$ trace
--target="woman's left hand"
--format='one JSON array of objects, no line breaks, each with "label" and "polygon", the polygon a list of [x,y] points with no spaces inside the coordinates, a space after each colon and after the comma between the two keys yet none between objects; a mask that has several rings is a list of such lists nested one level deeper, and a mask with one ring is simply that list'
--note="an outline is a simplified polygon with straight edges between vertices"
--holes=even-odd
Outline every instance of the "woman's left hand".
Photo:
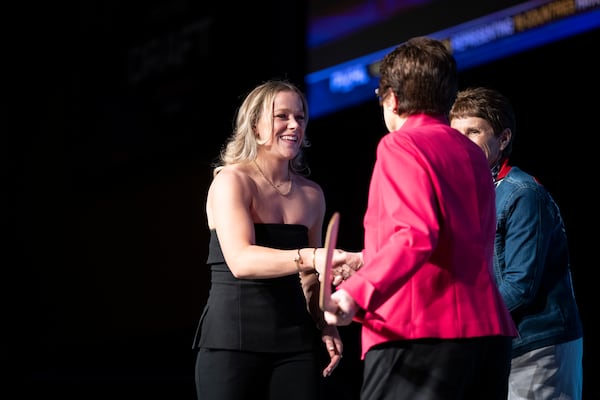
[{"label": "woman's left hand", "polygon": [[323,371],[323,376],[326,377],[330,376],[333,371],[338,365],[342,358],[343,350],[343,343],[339,334],[338,330],[336,326],[329,325],[325,325],[321,331],[321,336],[322,340],[326,347],[328,353],[330,357],[330,362]]}]

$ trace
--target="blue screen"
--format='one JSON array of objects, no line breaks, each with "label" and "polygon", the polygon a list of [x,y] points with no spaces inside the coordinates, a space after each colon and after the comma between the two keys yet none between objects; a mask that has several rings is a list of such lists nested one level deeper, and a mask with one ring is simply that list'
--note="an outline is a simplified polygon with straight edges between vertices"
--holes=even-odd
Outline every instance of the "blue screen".
[{"label": "blue screen", "polygon": [[498,1],[491,3],[479,1],[449,1],[431,0],[395,1],[388,0],[366,1],[344,1],[322,2],[314,0],[310,5],[307,35],[308,59],[308,74],[304,77],[312,119],[375,99],[374,90],[378,84],[378,62],[394,47],[413,36],[428,36],[443,40],[452,51],[457,61],[459,70],[464,70],[564,38],[600,27],[600,0],[538,0],[522,2]]}]

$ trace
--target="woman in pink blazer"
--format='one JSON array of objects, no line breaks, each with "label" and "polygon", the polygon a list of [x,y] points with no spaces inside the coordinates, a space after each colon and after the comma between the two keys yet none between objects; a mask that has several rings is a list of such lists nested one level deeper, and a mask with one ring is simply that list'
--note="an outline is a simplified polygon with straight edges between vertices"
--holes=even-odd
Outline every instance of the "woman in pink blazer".
[{"label": "woman in pink blazer", "polygon": [[454,58],[441,41],[419,36],[407,41],[388,54],[381,63],[378,93],[385,123],[389,131],[379,142],[370,184],[367,209],[364,218],[365,239],[363,252],[348,254],[347,265],[363,265],[352,276],[338,285],[325,316],[328,323],[342,326],[354,321],[362,323],[362,353],[364,372],[361,393],[361,400],[404,399],[478,399],[506,399],[510,361],[511,341],[518,333],[493,279],[492,262],[495,231],[495,194],[490,171],[484,153],[466,137],[449,126],[447,115],[457,92],[457,72]]}]

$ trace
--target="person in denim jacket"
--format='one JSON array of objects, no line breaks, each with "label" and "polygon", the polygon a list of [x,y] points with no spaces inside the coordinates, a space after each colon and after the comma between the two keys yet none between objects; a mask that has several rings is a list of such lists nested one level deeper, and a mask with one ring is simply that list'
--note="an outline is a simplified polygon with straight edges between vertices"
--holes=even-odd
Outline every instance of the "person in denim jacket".
[{"label": "person in denim jacket", "polygon": [[516,118],[512,105],[506,97],[494,89],[479,87],[465,89],[459,93],[449,114],[450,124],[482,148],[489,162],[496,190],[497,231],[495,241],[494,274],[501,293],[519,331],[519,336],[513,340],[513,345],[508,399],[582,399],[582,383],[583,328],[575,297],[571,276],[568,242],[563,221],[558,207],[551,195],[535,177],[510,164],[509,158],[515,136]]}]

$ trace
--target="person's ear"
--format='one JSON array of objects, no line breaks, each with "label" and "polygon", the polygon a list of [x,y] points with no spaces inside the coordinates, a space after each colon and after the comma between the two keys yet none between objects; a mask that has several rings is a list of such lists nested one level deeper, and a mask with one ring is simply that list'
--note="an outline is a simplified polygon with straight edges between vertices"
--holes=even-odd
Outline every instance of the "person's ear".
[{"label": "person's ear", "polygon": [[398,99],[395,93],[391,90],[390,90],[388,95],[386,97],[386,103],[385,105],[392,113],[397,114],[398,110]]},{"label": "person's ear", "polygon": [[508,146],[511,140],[512,134],[512,132],[510,128],[506,128],[501,132],[500,139],[500,149],[503,150]]}]

